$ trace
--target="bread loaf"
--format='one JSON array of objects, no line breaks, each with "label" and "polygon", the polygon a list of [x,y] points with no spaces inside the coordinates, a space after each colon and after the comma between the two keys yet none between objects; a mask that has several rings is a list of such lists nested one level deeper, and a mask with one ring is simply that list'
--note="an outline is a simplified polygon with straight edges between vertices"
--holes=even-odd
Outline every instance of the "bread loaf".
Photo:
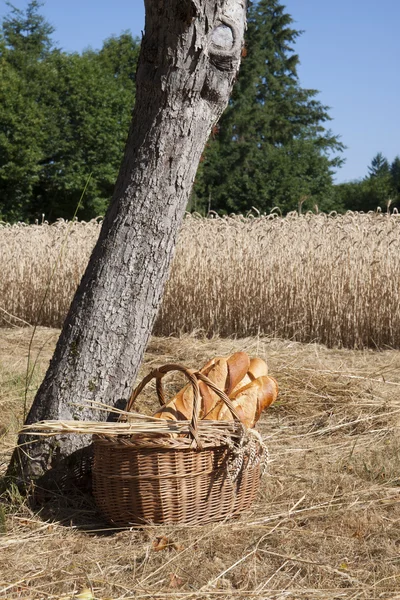
[{"label": "bread loaf", "polygon": [[[261,376],[256,379],[244,387],[240,389],[232,396],[233,404],[237,412],[239,417],[245,426],[250,428],[254,426],[259,419],[262,411],[272,404],[276,400],[278,393],[278,388],[277,383],[272,377],[266,376]],[[218,415],[218,420],[225,420],[229,421],[233,419],[228,406],[222,406]]]},{"label": "bread loaf", "polygon": [[[205,375],[223,391],[229,396],[246,374],[250,364],[250,360],[247,354],[243,352],[238,352],[227,358],[218,358],[213,366],[208,370],[205,368],[200,371]],[[200,390],[204,400],[203,409],[200,415],[202,419],[212,420],[216,420],[221,407],[222,401],[218,395],[205,384],[201,381]]]},{"label": "bread loaf", "polygon": [[154,417],[170,420],[191,420],[193,409],[193,392],[190,384],[188,384],[174,396],[172,400],[155,413]]},{"label": "bread loaf", "polygon": [[[209,378],[217,387],[225,392],[232,400],[239,417],[247,427],[253,427],[260,417],[262,410],[274,402],[277,396],[278,390],[276,381],[267,375],[268,369],[266,362],[259,358],[251,358],[244,352],[239,352],[227,357],[216,357],[207,362],[202,368],[200,372]],[[188,384],[174,396],[171,401],[155,413],[155,417],[171,420],[190,420],[193,412],[193,388]],[[215,392],[203,382],[199,381],[201,403],[198,416],[203,419],[212,420],[233,420],[229,409]]]},{"label": "bread loaf", "polygon": [[[249,368],[250,360],[247,354],[243,352],[239,352],[227,358],[221,357],[217,357],[207,362],[200,371],[205,375],[220,389],[224,391],[228,395],[244,376]],[[156,417],[171,420],[188,420],[191,418],[193,409],[193,391],[191,385],[188,384],[174,396],[170,402],[164,406],[153,415]],[[205,384],[199,381],[199,387],[202,400],[199,415],[201,419],[208,415],[214,415],[215,409],[220,399],[218,395]],[[215,416],[208,416],[209,420]]]},{"label": "bread loaf", "polygon": [[266,361],[257,357],[253,357],[250,361],[248,372],[249,377],[253,380],[259,377],[268,375],[268,367]]},{"label": "bread loaf", "polygon": [[245,375],[228,396],[235,395],[237,391],[253,381],[260,376],[264,376],[268,375],[268,367],[266,362],[262,359],[256,357],[251,359],[249,365],[248,369]]}]

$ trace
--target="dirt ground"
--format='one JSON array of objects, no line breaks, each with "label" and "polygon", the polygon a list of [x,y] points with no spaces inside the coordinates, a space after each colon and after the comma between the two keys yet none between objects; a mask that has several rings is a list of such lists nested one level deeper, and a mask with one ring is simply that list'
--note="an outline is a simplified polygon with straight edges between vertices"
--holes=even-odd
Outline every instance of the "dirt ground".
[{"label": "dirt ground", "polygon": [[[3,493],[0,504],[0,598],[54,599],[58,598],[111,599],[231,599],[300,600],[329,599],[400,600],[400,351],[375,351],[329,350],[321,346],[260,338],[242,339],[198,339],[190,335],[182,338],[152,338],[140,376],[153,367],[173,360],[197,368],[211,356],[231,353],[241,349],[268,359],[271,374],[279,381],[279,401],[264,414],[259,426],[272,456],[268,471],[262,481],[261,492],[253,508],[237,520],[200,527],[146,527],[130,530],[111,529],[102,521],[89,494],[56,498],[33,510],[15,488]],[[31,360],[37,364],[25,399],[27,357],[32,330],[28,329],[0,329],[0,473],[4,473],[21,423],[50,358],[59,332],[51,329],[39,328],[31,346]]]}]

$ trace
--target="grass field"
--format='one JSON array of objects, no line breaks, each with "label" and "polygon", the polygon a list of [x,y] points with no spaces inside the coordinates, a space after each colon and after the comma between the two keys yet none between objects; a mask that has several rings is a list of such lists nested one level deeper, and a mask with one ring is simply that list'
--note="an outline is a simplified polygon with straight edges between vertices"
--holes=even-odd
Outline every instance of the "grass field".
[{"label": "grass field", "polygon": [[[398,348],[400,344],[400,305],[398,298],[400,283],[400,214],[348,213],[344,215],[292,215],[282,218],[275,214],[256,218],[232,217],[207,219],[189,216],[184,221],[173,265],[154,333],[166,336],[199,331],[208,336],[214,335],[239,337],[266,335],[304,342],[319,342],[331,347],[366,348]],[[99,232],[99,222],[69,224],[60,220],[57,224],[0,226],[0,324],[7,326],[22,322],[57,327],[61,325]]]},{"label": "grass field", "polygon": [[[35,512],[14,489],[4,496],[0,504],[0,598],[64,599],[77,597],[86,588],[86,599],[160,599],[215,600],[248,599],[283,600],[391,600],[400,599],[400,399],[400,353],[394,350],[374,351],[331,350],[315,344],[303,344],[258,336],[239,340],[184,336],[177,338],[151,338],[141,375],[151,367],[173,360],[197,367],[209,357],[241,349],[268,358],[271,374],[278,379],[281,391],[277,404],[266,412],[259,424],[272,458],[259,498],[253,509],[238,520],[202,527],[147,527],[132,531],[108,529],[101,520],[89,495],[52,498]],[[0,329],[0,470],[4,473],[23,414],[26,360],[31,329]],[[59,332],[40,327],[33,343],[33,357],[38,356],[36,378],[28,395],[28,404],[45,370]],[[158,538],[165,536],[169,542],[163,551],[156,551]]]}]

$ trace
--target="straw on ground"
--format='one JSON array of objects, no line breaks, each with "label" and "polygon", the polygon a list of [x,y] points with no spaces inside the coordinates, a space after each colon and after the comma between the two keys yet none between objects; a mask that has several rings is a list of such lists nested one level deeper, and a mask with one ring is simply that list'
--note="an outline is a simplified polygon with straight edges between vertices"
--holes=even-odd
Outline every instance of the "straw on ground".
[{"label": "straw on ground", "polygon": [[[42,497],[35,511],[12,489],[3,501],[3,532],[0,536],[0,598],[73,598],[84,589],[90,589],[96,599],[140,599],[231,600],[235,599],[292,600],[393,600],[398,597],[399,581],[400,463],[399,414],[400,352],[391,350],[371,351],[330,350],[315,344],[304,345],[262,337],[239,340],[185,336],[178,338],[152,338],[139,379],[151,369],[173,360],[194,368],[214,354],[228,355],[240,349],[268,358],[271,374],[278,379],[281,391],[277,403],[267,411],[259,424],[273,458],[254,509],[238,520],[202,527],[147,527],[131,531],[107,529],[96,512],[89,495]],[[23,388],[29,330],[0,330],[0,404],[2,411],[1,468],[3,472],[21,424]],[[50,357],[59,331],[39,329],[34,342],[34,354],[43,346],[38,364],[39,370],[30,393],[31,398]],[[151,415],[158,403],[151,388],[144,392],[137,409]],[[179,380],[169,385],[171,395]],[[165,536],[167,542],[160,545],[159,538]]]}]

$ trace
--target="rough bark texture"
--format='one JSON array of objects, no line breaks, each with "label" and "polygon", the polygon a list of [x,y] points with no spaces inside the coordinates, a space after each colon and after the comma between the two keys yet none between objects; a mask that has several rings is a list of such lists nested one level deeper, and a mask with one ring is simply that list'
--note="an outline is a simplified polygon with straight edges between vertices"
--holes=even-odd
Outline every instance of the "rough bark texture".
[{"label": "rough bark texture", "polygon": [[[93,399],[112,405],[128,397],[152,329],[168,272],[179,230],[200,157],[212,127],[226,106],[239,65],[245,22],[246,0],[146,0],[146,23],[137,76],[137,98],[124,158],[110,208],[105,218],[100,236],[67,317],[53,358],[27,419],[28,424],[45,419],[106,419],[106,413],[76,405]],[[87,445],[88,440],[78,436],[58,437],[33,442],[26,437],[20,439],[24,449],[15,452],[9,471],[25,482],[41,476]]]}]

